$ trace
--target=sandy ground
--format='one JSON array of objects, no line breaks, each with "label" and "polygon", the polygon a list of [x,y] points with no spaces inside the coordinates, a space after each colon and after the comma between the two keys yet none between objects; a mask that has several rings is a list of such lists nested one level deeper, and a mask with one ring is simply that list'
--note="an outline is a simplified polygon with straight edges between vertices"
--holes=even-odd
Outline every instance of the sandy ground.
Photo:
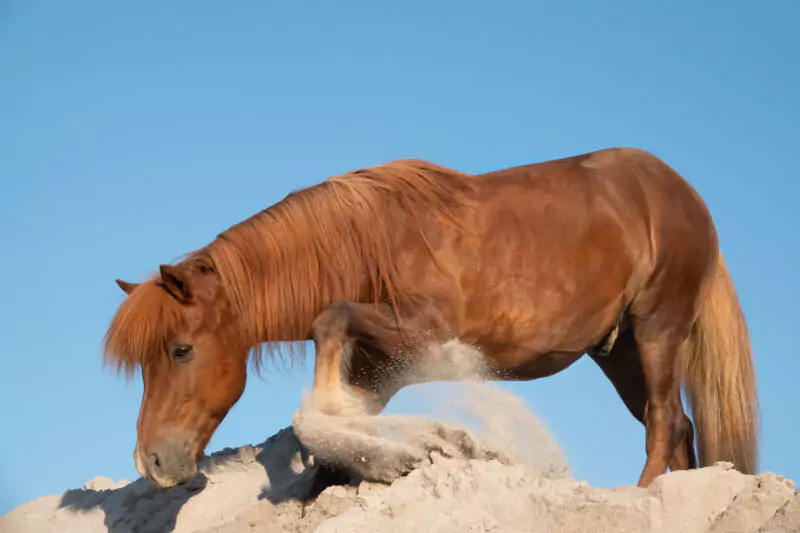
[{"label": "sandy ground", "polygon": [[[350,532],[596,532],[800,532],[800,493],[792,481],[771,473],[746,477],[726,464],[662,476],[647,490],[628,485],[614,489],[593,488],[572,478],[559,448],[522,401],[497,387],[476,382],[463,385],[456,408],[474,419],[463,426],[422,417],[400,416],[333,418],[320,414],[304,402],[289,426],[259,445],[223,450],[204,460],[195,483],[156,492],[144,480],[115,482],[98,476],[82,488],[28,502],[0,519],[0,533],[102,533],[167,532],[243,533],[252,531],[341,533]],[[346,469],[347,479],[324,489],[315,499],[307,499],[319,486],[323,463]]]}]

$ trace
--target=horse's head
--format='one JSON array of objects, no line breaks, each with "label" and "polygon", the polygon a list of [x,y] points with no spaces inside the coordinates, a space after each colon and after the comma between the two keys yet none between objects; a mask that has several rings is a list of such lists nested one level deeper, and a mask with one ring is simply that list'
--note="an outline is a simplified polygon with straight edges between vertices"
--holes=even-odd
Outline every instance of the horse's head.
[{"label": "horse's head", "polygon": [[230,303],[223,291],[213,265],[208,260],[195,258],[175,266],[161,265],[160,277],[141,284],[116,281],[128,295],[114,318],[106,337],[106,355],[116,358],[118,365],[130,373],[137,366],[141,367],[144,390],[137,425],[137,440],[134,457],[138,472],[155,486],[168,487],[188,481],[197,474],[197,462],[213,433],[245,389],[248,349],[236,325]]}]

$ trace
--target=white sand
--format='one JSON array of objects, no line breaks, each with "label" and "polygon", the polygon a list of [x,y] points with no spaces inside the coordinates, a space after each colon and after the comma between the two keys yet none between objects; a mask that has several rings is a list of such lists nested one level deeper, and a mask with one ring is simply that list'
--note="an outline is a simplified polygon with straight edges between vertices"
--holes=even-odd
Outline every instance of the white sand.
[{"label": "white sand", "polygon": [[[28,502],[0,519],[0,533],[182,532],[239,533],[256,531],[341,533],[350,532],[598,532],[800,532],[800,491],[794,491],[794,483],[772,473],[746,477],[725,464],[662,476],[647,490],[631,486],[602,490],[572,479],[557,445],[523,403],[498,387],[477,382],[458,385],[465,391],[457,407],[468,410],[482,422],[483,428],[468,430],[455,425],[418,417],[392,416],[341,418],[324,416],[304,404],[295,416],[292,425],[261,444],[217,453],[201,464],[201,475],[195,483],[162,491],[151,489],[144,480],[114,483],[104,478],[95,478],[82,488]],[[355,477],[350,485],[328,487],[312,503],[302,504],[322,461],[347,466]]]}]

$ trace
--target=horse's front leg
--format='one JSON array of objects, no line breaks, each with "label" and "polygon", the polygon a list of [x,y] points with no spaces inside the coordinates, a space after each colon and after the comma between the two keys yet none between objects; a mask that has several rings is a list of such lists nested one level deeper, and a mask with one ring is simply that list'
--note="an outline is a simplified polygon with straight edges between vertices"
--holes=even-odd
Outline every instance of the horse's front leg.
[{"label": "horse's front leg", "polygon": [[454,333],[453,328],[434,304],[409,308],[398,307],[397,311],[387,304],[376,305],[347,302],[337,302],[329,305],[315,319],[312,329],[316,350],[314,381],[312,400],[315,407],[324,413],[332,415],[374,415],[380,413],[394,394],[406,384],[403,379],[406,367],[412,361],[408,354],[420,342],[441,340]]}]

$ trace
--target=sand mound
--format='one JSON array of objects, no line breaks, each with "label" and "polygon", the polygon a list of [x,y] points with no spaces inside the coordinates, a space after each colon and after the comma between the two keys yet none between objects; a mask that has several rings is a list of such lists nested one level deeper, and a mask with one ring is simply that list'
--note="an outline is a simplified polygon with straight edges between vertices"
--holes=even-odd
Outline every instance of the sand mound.
[{"label": "sand mound", "polygon": [[[142,480],[115,483],[105,478],[93,478],[85,487],[54,496],[46,496],[20,506],[0,520],[1,533],[101,533],[190,532],[241,533],[254,531],[342,533],[347,532],[461,532],[465,531],[550,532],[777,532],[800,531],[800,495],[792,482],[772,473],[747,477],[723,463],[707,468],[662,476],[647,490],[631,486],[609,489],[594,488],[571,478],[559,448],[522,401],[495,386],[475,382],[460,384],[459,413],[474,417],[461,423],[406,416],[334,418],[323,415],[304,402],[290,426],[259,445],[223,450],[206,459],[195,482],[158,492]],[[335,466],[339,477],[329,475]]]},{"label": "sand mound", "polygon": [[[565,531],[674,532],[771,532],[800,531],[800,491],[794,492],[794,483],[777,475],[744,476],[725,464],[694,471],[669,473],[647,490],[629,486],[612,490],[594,488],[570,478],[556,446],[546,437],[535,455],[520,453],[513,439],[490,439],[454,425],[413,417],[390,416],[373,418],[333,419],[302,407],[292,424],[260,445],[220,451],[206,460],[195,483],[155,492],[143,480],[116,483],[97,477],[80,489],[31,501],[0,519],[0,532],[18,533],[63,532],[99,533],[190,532],[240,533],[254,531],[342,533],[347,532]],[[321,471],[321,460],[348,467],[349,483],[327,487],[315,500],[304,503]],[[481,385],[483,406],[491,405],[491,400],[521,405],[497,388]],[[529,413],[528,425],[539,428]]]}]

